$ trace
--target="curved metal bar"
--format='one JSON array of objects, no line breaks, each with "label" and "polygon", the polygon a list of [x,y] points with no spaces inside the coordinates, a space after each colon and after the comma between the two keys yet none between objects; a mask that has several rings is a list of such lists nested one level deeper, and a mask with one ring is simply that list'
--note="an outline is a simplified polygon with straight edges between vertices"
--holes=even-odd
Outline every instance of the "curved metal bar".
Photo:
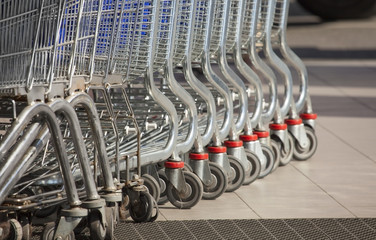
[{"label": "curved metal bar", "polygon": [[215,101],[213,96],[208,88],[200,81],[196,77],[193,72],[192,67],[192,53],[193,37],[194,33],[193,31],[195,24],[195,17],[197,9],[197,0],[193,0],[191,6],[192,8],[190,14],[190,18],[191,20],[188,29],[187,36],[188,36],[186,49],[185,50],[185,58],[183,62],[183,69],[184,75],[187,81],[192,88],[203,98],[207,105],[207,123],[205,131],[201,136],[202,141],[202,145],[205,146],[210,142],[215,130],[216,126],[216,112]]},{"label": "curved metal bar", "polygon": [[[66,190],[68,202],[72,207],[81,205],[77,192],[77,191],[69,163],[62,134],[59,127],[55,113],[52,110],[49,106],[43,103],[35,103],[27,107],[26,107],[14,122],[3,139],[0,145],[0,157],[2,164],[1,170],[12,171],[12,169],[16,167],[17,163],[11,162],[4,158],[7,152],[13,145],[22,131],[23,131],[32,119],[37,115],[44,117],[47,123],[49,129],[52,134],[52,140],[59,164],[60,170],[63,176],[64,184]],[[16,179],[12,179],[12,182],[8,182],[10,180],[3,177],[4,175],[0,173],[0,182],[4,183],[8,181],[7,185],[11,186],[16,183]],[[0,188],[0,199],[7,195],[6,189]]]},{"label": "curved metal bar", "polygon": [[83,92],[75,92],[70,96],[66,98],[66,101],[70,103],[73,108],[77,106],[82,106],[85,110],[88,116],[88,120],[92,131],[93,137],[96,147],[98,154],[99,163],[101,164],[101,168],[104,180],[104,190],[110,192],[116,190],[113,179],[105,144],[103,140],[104,139],[99,117],[97,110],[93,101],[91,97],[87,94]]},{"label": "curved metal bar", "polygon": [[48,103],[48,104],[55,113],[56,114],[62,114],[67,121],[68,121],[68,125],[74,146],[79,162],[79,163],[88,200],[95,200],[101,198],[98,194],[89,161],[85,144],[83,140],[82,133],[79,122],[78,118],[74,109],[68,102],[63,99],[55,99]]},{"label": "curved metal bar", "polygon": [[173,20],[169,27],[170,34],[169,39],[167,44],[168,48],[166,59],[166,64],[164,72],[165,74],[165,78],[172,92],[187,106],[188,110],[189,122],[189,126],[188,133],[185,140],[176,144],[176,149],[177,154],[188,152],[192,147],[197,136],[198,132],[198,117],[197,110],[194,99],[192,97],[177,81],[175,78],[173,70],[174,69],[173,62],[173,55],[175,47],[176,31],[177,20],[178,10],[178,6],[177,1],[172,1],[173,6],[172,15]]},{"label": "curved metal bar", "polygon": [[[261,2],[257,0],[252,5],[252,17],[250,29],[247,49],[248,51],[248,56],[254,66],[263,77],[268,81],[269,95],[269,105],[267,110],[262,112],[262,118],[263,124],[268,124],[273,118],[277,105],[277,100],[278,96],[277,89],[277,80],[276,76],[273,71],[260,57],[257,52],[256,43],[256,38],[257,20],[259,16],[259,11]],[[264,34],[270,36],[271,31],[265,31]]]},{"label": "curved metal bar", "polygon": [[154,4],[153,7],[152,26],[153,34],[152,38],[153,40],[149,47],[148,52],[148,65],[146,69],[144,80],[146,88],[154,100],[167,112],[170,117],[170,122],[169,137],[166,144],[164,148],[159,150],[147,153],[141,154],[142,161],[144,162],[160,160],[165,160],[169,158],[173,153],[176,146],[177,141],[178,129],[178,118],[176,110],[173,104],[158,88],[155,84],[153,75],[154,71],[153,67],[155,48],[157,36],[157,30],[156,17],[159,16],[159,4]]},{"label": "curved metal bar", "polygon": [[204,48],[203,52],[201,56],[201,64],[205,77],[224,98],[225,111],[224,114],[224,120],[222,126],[219,130],[219,138],[224,139],[228,136],[232,124],[233,116],[233,103],[231,93],[229,88],[226,84],[213,70],[210,63],[210,42],[212,35],[212,28],[214,16],[214,10],[215,5],[213,1],[208,1],[208,9],[207,20],[205,25],[206,31],[206,36],[204,42]]},{"label": "curved metal bar", "polygon": [[252,127],[256,126],[259,122],[263,108],[262,103],[263,97],[263,93],[261,83],[261,81],[255,72],[244,62],[242,54],[242,42],[241,31],[243,28],[243,17],[245,13],[245,0],[241,0],[238,9],[241,12],[237,16],[237,27],[238,33],[236,37],[235,44],[233,51],[234,58],[236,66],[240,73],[245,77],[247,81],[255,87],[256,93],[256,98],[255,109],[252,115],[251,119],[251,123]]},{"label": "curved metal bar", "polygon": [[[292,93],[293,91],[292,87],[293,85],[291,73],[288,67],[275,53],[273,49],[271,36],[266,34],[264,44],[265,56],[269,61],[272,66],[283,76],[285,83],[284,100],[281,107],[281,114],[283,119],[288,113],[290,108],[291,101],[294,99]],[[261,0],[267,3],[267,20],[265,24],[266,31],[271,31],[276,2],[276,0]]]},{"label": "curved metal bar", "polygon": [[278,0],[278,2],[282,2],[282,10],[280,14],[282,14],[281,19],[282,20],[280,26],[279,34],[281,51],[282,54],[285,58],[295,69],[298,72],[300,80],[299,95],[298,99],[295,103],[297,112],[300,112],[304,107],[305,102],[308,94],[308,75],[307,70],[305,65],[302,61],[291,49],[288,45],[286,38],[287,18],[289,10],[289,0]]},{"label": "curved metal bar", "polygon": [[24,147],[30,146],[36,137],[41,128],[41,123],[33,123],[27,130],[26,132],[17,143],[8,157],[5,164],[1,166],[0,173],[0,180],[2,183],[2,187],[0,190],[0,202],[1,204],[9,194],[13,187],[23,175],[27,170],[31,162],[32,161],[23,161],[22,158],[27,149]]},{"label": "curved metal bar", "polygon": [[222,34],[220,38],[220,46],[217,53],[217,60],[219,64],[221,71],[224,76],[235,88],[238,92],[239,96],[239,106],[240,104],[239,114],[235,124],[236,132],[241,132],[245,126],[246,120],[248,117],[248,99],[246,91],[246,87],[244,83],[240,78],[231,68],[228,64],[226,53],[227,53],[226,49],[227,33],[231,5],[231,1],[224,0],[224,18],[222,26]]}]

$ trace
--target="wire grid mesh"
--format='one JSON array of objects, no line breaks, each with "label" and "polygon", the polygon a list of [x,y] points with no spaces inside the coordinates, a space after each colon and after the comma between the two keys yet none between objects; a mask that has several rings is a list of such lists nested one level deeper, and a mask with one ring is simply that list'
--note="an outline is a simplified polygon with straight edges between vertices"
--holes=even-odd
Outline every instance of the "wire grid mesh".
[{"label": "wire grid mesh", "polygon": [[255,22],[257,19],[255,18],[255,14],[257,14],[254,10],[254,6],[258,3],[254,0],[248,0],[245,5],[245,9],[243,19],[242,38],[242,46],[246,48],[250,40],[255,34]]},{"label": "wire grid mesh", "polygon": [[222,0],[217,0],[219,1],[215,1],[215,8],[214,12],[213,23],[211,32],[212,34],[210,42],[210,50],[212,55],[215,55],[220,47],[220,43],[221,36],[223,33],[222,29],[223,27],[224,22],[225,2]]},{"label": "wire grid mesh", "polygon": [[0,2],[0,76],[1,74],[0,88],[23,87],[30,87],[33,83],[39,85],[47,83],[48,70],[50,69],[53,56],[52,47],[56,39],[58,23],[58,17],[61,12],[59,0],[31,1],[9,0]]},{"label": "wire grid mesh", "polygon": [[267,31],[266,26],[267,21],[270,21],[270,19],[268,19],[268,8],[270,4],[268,0],[261,0],[261,3],[259,9],[257,23],[256,37],[257,43],[257,47],[260,48],[263,46],[263,40],[265,36],[265,31]]},{"label": "wire grid mesh", "polygon": [[195,14],[194,18],[195,18],[194,22],[193,33],[192,54],[192,60],[198,62],[202,52],[204,49],[205,40],[208,30],[206,25],[208,20],[208,14],[209,8],[208,10],[209,1],[207,0],[198,0],[195,8],[196,8]]},{"label": "wire grid mesh", "polygon": [[231,0],[230,9],[229,19],[228,30],[226,45],[226,49],[228,53],[231,53],[232,52],[235,45],[236,40],[236,36],[239,34],[238,29],[238,16],[240,13],[240,9],[239,9],[241,2],[241,0]]},{"label": "wire grid mesh", "polygon": [[174,60],[174,65],[181,65],[186,55],[186,49],[188,44],[188,40],[189,36],[188,37],[189,26],[191,19],[192,4],[193,4],[191,0],[179,0],[178,11],[177,22],[176,31],[175,46],[173,58]]},{"label": "wire grid mesh", "polygon": [[103,7],[103,11],[100,22],[98,32],[97,48],[95,53],[94,64],[95,62],[94,74],[107,77],[109,73],[123,75],[123,82],[129,82],[139,77],[144,75],[146,68],[150,63],[149,51],[152,41],[152,32],[151,25],[153,17],[153,1],[131,0],[120,0],[116,1],[106,1]]},{"label": "wire grid mesh", "polygon": [[81,75],[88,76],[90,69],[90,60],[94,50],[95,35],[96,25],[98,20],[99,8],[102,6],[99,6],[100,1],[94,0],[87,0],[83,1],[73,0],[68,1],[64,10],[63,18],[61,22],[55,62],[54,71],[55,78],[64,79],[69,79],[74,76]]}]

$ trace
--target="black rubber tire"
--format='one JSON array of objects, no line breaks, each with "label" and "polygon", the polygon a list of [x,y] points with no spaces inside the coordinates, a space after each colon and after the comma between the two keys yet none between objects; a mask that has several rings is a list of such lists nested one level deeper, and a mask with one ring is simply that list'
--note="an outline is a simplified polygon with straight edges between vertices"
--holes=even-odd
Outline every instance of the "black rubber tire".
[{"label": "black rubber tire", "polygon": [[298,0],[299,3],[307,10],[316,15],[321,17],[321,18],[330,20],[341,19],[362,18],[371,16],[375,12],[376,0]]},{"label": "black rubber tire", "polygon": [[281,155],[280,148],[280,144],[278,140],[273,138],[271,140],[270,148],[271,147],[274,154],[275,160],[275,162],[273,168],[271,172],[274,172],[280,165]]},{"label": "black rubber tire", "polygon": [[[55,224],[53,221],[52,223],[48,223],[44,228],[43,232],[41,236],[41,240],[53,240],[53,236],[55,231]],[[73,232],[72,232],[63,240],[74,240],[75,238],[75,236]]]},{"label": "black rubber tire", "polygon": [[288,134],[288,143],[290,146],[290,148],[288,152],[286,152],[282,146],[281,144],[281,149],[280,154],[281,152],[280,161],[280,166],[286,166],[293,158],[294,147],[295,139],[289,131]]},{"label": "black rubber tire", "polygon": [[267,146],[269,145],[262,144],[262,151],[264,155],[266,158],[266,166],[265,170],[261,171],[259,178],[263,178],[270,174],[274,166],[275,158],[275,156],[271,147]]},{"label": "black rubber tire", "polygon": [[229,181],[228,186],[226,190],[226,192],[233,192],[241,187],[244,181],[245,177],[245,170],[243,166],[240,162],[240,160],[233,156],[229,155],[228,156],[228,157],[230,165],[232,171],[234,171],[234,179],[230,180]]},{"label": "black rubber tire", "polygon": [[165,169],[160,169],[158,172],[159,178],[160,192],[160,196],[158,202],[157,200],[158,205],[162,205],[168,202],[169,201],[167,197],[167,191],[168,179],[164,170]]},{"label": "black rubber tire", "polygon": [[168,199],[171,203],[173,205],[179,209],[189,209],[193,207],[201,200],[203,193],[203,186],[201,180],[193,173],[185,171],[183,171],[187,188],[187,192],[182,194],[179,194],[175,187],[170,183],[168,183],[167,190],[167,195]]},{"label": "black rubber tire", "polygon": [[245,176],[245,181],[244,179],[243,185],[248,185],[255,181],[259,177],[261,170],[261,163],[259,159],[256,154],[247,149],[245,149],[246,154],[248,162],[251,164],[252,168],[248,176]]},{"label": "black rubber tire", "polygon": [[213,200],[219,197],[224,193],[227,188],[228,182],[227,176],[225,170],[218,164],[213,162],[209,162],[209,165],[212,177],[213,183],[209,186],[205,186],[204,184],[204,190],[202,198],[206,200]]},{"label": "black rubber tire", "polygon": [[103,225],[101,219],[102,221],[102,218],[101,213],[97,210],[91,210],[88,217],[88,221],[90,233],[90,239],[95,240],[104,240],[105,238],[106,233],[106,229]]},{"label": "black rubber tire", "polygon": [[301,161],[304,161],[312,157],[315,153],[317,149],[318,143],[317,137],[313,129],[307,126],[305,126],[305,128],[308,140],[309,140],[309,147],[306,149],[301,148],[297,141],[296,143],[295,141],[294,156],[293,154],[294,159]]},{"label": "black rubber tire", "polygon": [[132,219],[137,223],[145,222],[149,222],[152,216],[154,204],[153,206],[153,197],[147,192],[140,192],[140,194],[139,198],[137,202],[133,204],[130,201],[129,208],[129,212]]},{"label": "black rubber tire", "polygon": [[141,175],[144,180],[144,184],[148,189],[149,192],[156,201],[158,202],[160,197],[161,192],[160,183],[152,176],[148,174]]},{"label": "black rubber tire", "polygon": [[10,219],[9,221],[10,227],[10,231],[9,235],[7,239],[10,240],[20,240],[22,239],[23,231],[21,224],[15,219]]}]

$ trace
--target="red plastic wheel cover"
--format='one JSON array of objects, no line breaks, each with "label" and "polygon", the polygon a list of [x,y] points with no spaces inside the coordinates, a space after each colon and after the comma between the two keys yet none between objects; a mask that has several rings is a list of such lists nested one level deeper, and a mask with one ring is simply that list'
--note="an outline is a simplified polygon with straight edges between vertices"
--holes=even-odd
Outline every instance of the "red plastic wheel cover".
[{"label": "red plastic wheel cover", "polygon": [[212,147],[208,147],[208,151],[211,153],[226,153],[227,149],[226,147],[222,146],[217,147],[211,146]]},{"label": "red plastic wheel cover", "polygon": [[267,131],[254,131],[254,135],[255,133],[258,137],[259,138],[265,138],[269,137],[269,132]]},{"label": "red plastic wheel cover", "polygon": [[243,146],[243,142],[241,141],[225,141],[224,143],[226,147],[233,148],[237,147],[241,147]]},{"label": "red plastic wheel cover", "polygon": [[258,136],[255,134],[251,135],[240,135],[239,138],[244,142],[249,142],[258,140]]},{"label": "red plastic wheel cover", "polygon": [[164,165],[166,168],[173,169],[177,169],[184,168],[184,163],[183,161],[175,162],[170,161],[166,161]]},{"label": "red plastic wheel cover", "polygon": [[287,124],[270,124],[269,127],[271,130],[286,130],[287,128]]},{"label": "red plastic wheel cover", "polygon": [[313,120],[317,119],[317,114],[311,113],[304,113],[299,116],[304,120]]},{"label": "red plastic wheel cover", "polygon": [[209,154],[207,153],[190,153],[189,156],[190,159],[193,160],[205,160],[209,158]]},{"label": "red plastic wheel cover", "polygon": [[302,119],[300,118],[298,119],[286,119],[285,122],[287,125],[298,125],[302,124]]}]

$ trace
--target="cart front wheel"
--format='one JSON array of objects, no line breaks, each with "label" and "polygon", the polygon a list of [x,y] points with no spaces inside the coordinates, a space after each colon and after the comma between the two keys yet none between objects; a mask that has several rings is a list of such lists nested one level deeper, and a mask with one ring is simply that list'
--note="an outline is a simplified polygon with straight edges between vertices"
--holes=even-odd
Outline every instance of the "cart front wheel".
[{"label": "cart front wheel", "polygon": [[144,184],[147,188],[149,192],[156,201],[158,202],[160,197],[161,191],[160,185],[159,184],[157,180],[152,176],[148,174],[141,175],[144,180]]},{"label": "cart front wheel", "polygon": [[293,136],[288,131],[288,138],[289,150],[287,153],[281,145],[281,155],[280,166],[284,166],[288,164],[292,159],[293,158],[294,146],[295,145],[294,142],[295,140]]},{"label": "cart front wheel", "polygon": [[227,176],[224,169],[218,164],[213,162],[209,162],[210,172],[211,170],[211,176],[212,180],[210,185],[206,186],[204,184],[204,188],[203,199],[209,200],[213,200],[217,198],[223,194],[227,188],[228,181]]},{"label": "cart front wheel", "polygon": [[307,137],[309,141],[308,147],[304,149],[297,143],[299,142],[295,142],[294,154],[294,159],[302,161],[304,161],[312,157],[316,151],[317,150],[318,142],[316,135],[313,129],[307,126],[305,126]]},{"label": "cart front wheel", "polygon": [[244,181],[243,184],[244,185],[248,185],[255,181],[259,176],[261,171],[261,163],[257,155],[247,149],[245,149],[246,154],[248,162],[251,164],[252,168],[248,176],[246,176]]},{"label": "cart front wheel", "polygon": [[191,208],[197,204],[201,199],[203,194],[203,186],[201,180],[193,173],[187,171],[183,171],[186,183],[186,186],[184,191],[180,193],[177,190],[171,183],[168,184],[167,189],[167,196],[169,201],[176,207],[180,209],[187,209]]},{"label": "cart front wheel", "polygon": [[231,171],[228,186],[225,192],[232,192],[240,188],[242,185],[244,181],[245,177],[245,170],[243,166],[240,162],[240,160],[235,157],[228,155],[230,166]]},{"label": "cart front wheel", "polygon": [[272,148],[267,145],[263,144],[262,147],[262,151],[266,159],[266,164],[265,169],[261,171],[259,178],[262,178],[268,175],[272,170],[274,166],[275,160],[275,156],[273,152]]}]

